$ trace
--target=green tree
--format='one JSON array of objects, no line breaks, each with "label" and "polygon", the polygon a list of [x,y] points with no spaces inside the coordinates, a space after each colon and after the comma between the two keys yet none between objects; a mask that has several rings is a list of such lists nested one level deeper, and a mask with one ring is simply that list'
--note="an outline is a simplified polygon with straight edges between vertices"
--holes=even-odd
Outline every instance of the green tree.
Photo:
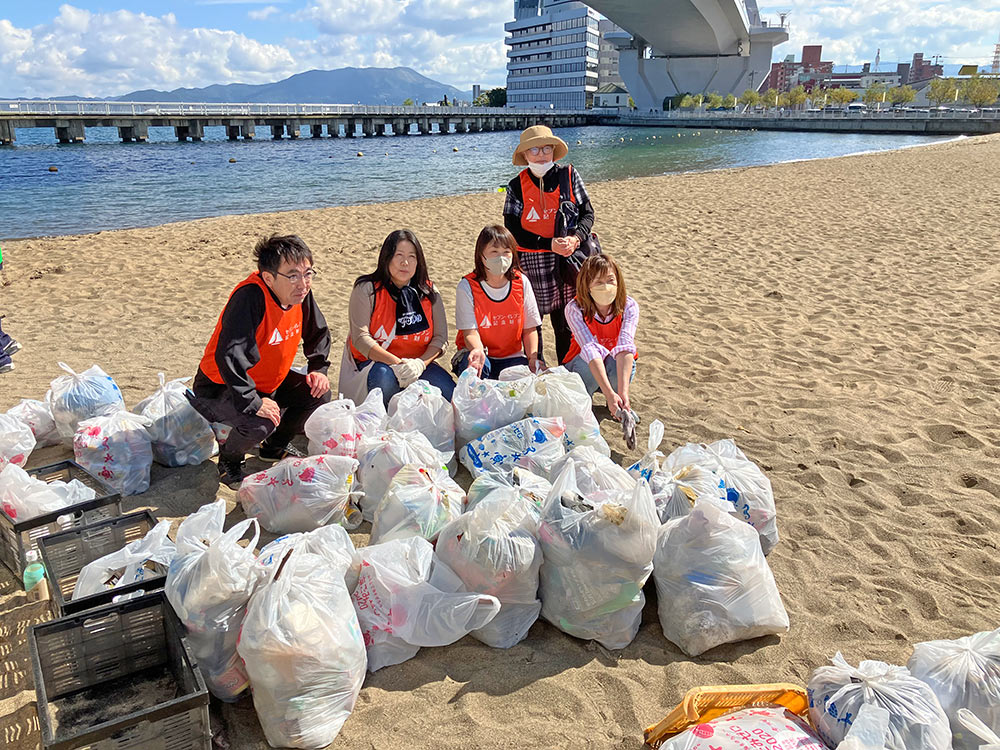
[{"label": "green tree", "polygon": [[727,109],[735,109],[737,103],[737,99],[732,93],[725,95],[722,106]]},{"label": "green tree", "polygon": [[790,90],[787,94],[788,105],[793,108],[798,109],[804,105],[807,99],[807,95],[804,86],[799,85]]},{"label": "green tree", "polygon": [[870,107],[880,106],[887,98],[887,87],[883,84],[879,83],[875,83],[865,90],[863,96],[863,102]]},{"label": "green tree", "polygon": [[406,98],[403,103],[403,106],[414,106],[414,100],[411,98]]},{"label": "green tree", "polygon": [[808,95],[811,103],[814,108],[821,108],[825,107],[829,96],[829,90],[821,86],[815,86]]},{"label": "green tree", "polygon": [[837,105],[844,106],[854,101],[857,97],[857,92],[841,87],[832,89],[829,93],[829,98]]},{"label": "green tree", "polygon": [[635,103],[632,97],[630,95],[628,98],[628,106],[631,110],[635,108]]},{"label": "green tree", "polygon": [[506,104],[506,88],[502,87],[497,87],[484,92],[477,97],[473,103],[474,106],[493,107],[504,107]]},{"label": "green tree", "polygon": [[762,96],[762,103],[769,108],[776,108],[778,105],[779,93],[776,89],[770,88]]},{"label": "green tree", "polygon": [[716,109],[723,106],[723,97],[719,93],[713,92],[708,94],[706,101],[706,106],[710,109]]},{"label": "green tree", "polygon": [[911,103],[916,99],[916,91],[908,85],[898,87],[892,88],[888,93],[889,99],[893,105],[903,105]]},{"label": "green tree", "polygon": [[680,107],[684,109],[689,109],[693,108],[697,106],[695,97],[689,94],[687,94],[682,98],[680,103]]},{"label": "green tree", "polygon": [[928,89],[927,98],[929,102],[938,105],[955,102],[958,91],[957,82],[951,78],[936,78],[930,82]]},{"label": "green tree", "polygon": [[1000,96],[1000,89],[996,80],[982,78],[977,74],[962,82],[959,93],[963,101],[975,107],[985,107],[994,104]]},{"label": "green tree", "polygon": [[746,89],[738,99],[738,103],[745,108],[753,108],[759,106],[761,102],[761,95],[756,91],[752,89]]}]

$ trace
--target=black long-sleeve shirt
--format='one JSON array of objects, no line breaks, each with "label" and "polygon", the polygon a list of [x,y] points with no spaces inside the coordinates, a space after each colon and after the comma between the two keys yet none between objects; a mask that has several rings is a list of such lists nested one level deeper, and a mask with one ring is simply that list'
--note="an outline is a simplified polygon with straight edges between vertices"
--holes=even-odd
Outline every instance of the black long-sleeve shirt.
[{"label": "black long-sleeve shirt", "polygon": [[[504,222],[507,229],[513,234],[518,246],[528,249],[540,249],[551,250],[551,237],[542,237],[524,229],[521,223],[524,204],[520,173],[508,183],[504,211]],[[571,186],[579,212],[575,234],[582,241],[589,237],[593,228],[595,214],[583,182],[577,170],[573,168]],[[557,164],[543,176],[543,188],[546,193],[559,189],[560,171],[568,169],[568,165]],[[537,184],[537,179],[529,172],[531,179]]]},{"label": "black long-sleeve shirt", "polygon": [[[264,318],[266,309],[264,292],[257,284],[247,284],[236,291],[230,298],[223,312],[215,359],[236,408],[244,413],[252,414],[259,410],[262,396],[271,395],[259,393],[248,370],[262,360],[256,341],[256,332]],[[308,363],[307,372],[327,372],[330,365],[329,358],[331,339],[327,323],[311,291],[302,302],[302,348]],[[275,303],[280,304],[272,291],[268,291]]]}]

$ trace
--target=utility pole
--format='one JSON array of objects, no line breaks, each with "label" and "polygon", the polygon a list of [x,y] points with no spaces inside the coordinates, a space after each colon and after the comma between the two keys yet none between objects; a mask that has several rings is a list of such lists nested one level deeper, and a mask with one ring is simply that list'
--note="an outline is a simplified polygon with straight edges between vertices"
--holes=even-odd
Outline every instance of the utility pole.
[{"label": "utility pole", "polygon": [[1000,37],[998,37],[998,42],[995,46],[994,54],[991,71],[993,75],[1000,75]]}]

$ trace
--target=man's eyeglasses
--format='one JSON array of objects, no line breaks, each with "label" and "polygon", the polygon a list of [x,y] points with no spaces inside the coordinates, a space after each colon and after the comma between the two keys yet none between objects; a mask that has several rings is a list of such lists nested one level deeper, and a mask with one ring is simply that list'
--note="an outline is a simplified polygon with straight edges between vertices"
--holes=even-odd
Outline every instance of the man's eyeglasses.
[{"label": "man's eyeglasses", "polygon": [[546,145],[539,147],[533,147],[526,149],[531,155],[536,156],[540,154],[549,155],[553,153],[553,145]]},{"label": "man's eyeglasses", "polygon": [[285,274],[277,271],[273,272],[278,276],[281,276],[289,280],[294,286],[304,281],[311,284],[317,273],[317,269],[310,269],[303,273]]}]

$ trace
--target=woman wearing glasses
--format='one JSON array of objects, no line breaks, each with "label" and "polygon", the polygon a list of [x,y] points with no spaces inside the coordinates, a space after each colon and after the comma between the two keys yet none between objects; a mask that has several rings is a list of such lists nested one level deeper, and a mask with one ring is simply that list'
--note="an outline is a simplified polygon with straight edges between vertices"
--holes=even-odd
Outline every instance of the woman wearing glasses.
[{"label": "woman wearing glasses", "polygon": [[425,380],[440,389],[444,397],[450,402],[455,385],[450,375],[435,361],[442,353],[447,341],[448,329],[443,300],[428,278],[427,266],[420,242],[411,230],[402,229],[391,232],[383,242],[375,271],[356,278],[349,304],[349,336],[341,363],[340,392],[358,403],[374,388],[380,388],[386,407],[392,396],[418,379]]},{"label": "woman wearing glasses", "polygon": [[[557,361],[563,361],[570,347],[571,335],[562,309],[575,295],[575,286],[560,274],[556,256],[569,257],[590,235],[594,221],[594,211],[579,173],[569,164],[561,165],[555,163],[567,155],[569,147],[546,126],[537,125],[523,131],[512,158],[513,164],[526,167],[508,184],[504,212],[504,223],[517,242],[521,267],[531,283],[540,315],[550,314],[555,336]],[[576,205],[577,219],[574,233],[566,237],[556,237],[556,217],[562,201],[570,201]],[[539,353],[543,349],[539,325]]]}]

